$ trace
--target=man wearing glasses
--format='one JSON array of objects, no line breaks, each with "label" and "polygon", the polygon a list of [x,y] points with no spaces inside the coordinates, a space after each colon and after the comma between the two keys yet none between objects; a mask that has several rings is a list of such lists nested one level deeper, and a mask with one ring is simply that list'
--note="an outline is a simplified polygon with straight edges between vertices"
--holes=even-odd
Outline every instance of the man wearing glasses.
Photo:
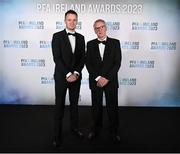
[{"label": "man wearing glasses", "polygon": [[89,140],[92,140],[99,134],[102,127],[103,104],[103,92],[105,93],[106,105],[108,116],[110,123],[110,132],[114,141],[116,142],[120,142],[120,137],[118,134],[118,86],[119,88],[118,81],[118,71],[120,67],[121,63],[121,51],[120,44],[119,40],[108,37],[106,34],[107,29],[105,21],[101,19],[99,19],[94,22],[94,30],[97,36],[97,39],[94,39],[88,42],[87,45],[86,66],[89,73],[89,86],[91,90],[92,108],[92,113],[93,125],[88,137]]}]

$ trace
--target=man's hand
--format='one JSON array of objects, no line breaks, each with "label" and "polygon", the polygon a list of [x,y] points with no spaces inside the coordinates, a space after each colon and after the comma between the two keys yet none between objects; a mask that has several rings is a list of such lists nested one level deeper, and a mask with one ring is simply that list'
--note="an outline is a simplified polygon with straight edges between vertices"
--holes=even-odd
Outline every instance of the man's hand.
[{"label": "man's hand", "polygon": [[79,76],[76,74],[75,73],[71,74],[67,79],[66,77],[67,82],[71,82],[69,83],[75,82],[78,78]]},{"label": "man's hand", "polygon": [[109,80],[103,77],[100,77],[100,78],[97,83],[98,88],[99,87],[103,87],[107,85],[109,81]]}]

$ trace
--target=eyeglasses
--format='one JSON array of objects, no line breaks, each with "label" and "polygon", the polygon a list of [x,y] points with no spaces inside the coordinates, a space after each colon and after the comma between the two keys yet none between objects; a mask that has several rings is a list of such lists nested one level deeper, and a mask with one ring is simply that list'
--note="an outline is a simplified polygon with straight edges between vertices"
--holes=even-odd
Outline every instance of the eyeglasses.
[{"label": "eyeglasses", "polygon": [[95,27],[95,30],[98,31],[101,29],[102,29],[106,26],[104,25],[103,25],[99,27]]}]

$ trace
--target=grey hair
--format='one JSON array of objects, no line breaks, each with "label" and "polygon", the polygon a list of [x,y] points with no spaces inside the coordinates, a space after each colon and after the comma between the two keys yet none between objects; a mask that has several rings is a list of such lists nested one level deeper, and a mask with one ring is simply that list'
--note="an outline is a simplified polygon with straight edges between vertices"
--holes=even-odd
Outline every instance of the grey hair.
[{"label": "grey hair", "polygon": [[106,27],[106,22],[102,19],[97,19],[94,23],[93,25],[94,29],[97,22],[101,22],[105,24]]}]

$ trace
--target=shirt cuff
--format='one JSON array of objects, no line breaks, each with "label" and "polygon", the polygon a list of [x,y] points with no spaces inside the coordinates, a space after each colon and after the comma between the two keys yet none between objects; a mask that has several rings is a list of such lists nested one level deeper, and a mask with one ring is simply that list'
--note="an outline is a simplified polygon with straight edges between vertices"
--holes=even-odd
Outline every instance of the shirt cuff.
[{"label": "shirt cuff", "polygon": [[101,77],[102,76],[99,76],[94,80],[98,81]]},{"label": "shirt cuff", "polygon": [[73,74],[70,72],[67,74],[66,73],[66,78],[67,78],[71,75]]},{"label": "shirt cuff", "polygon": [[79,72],[75,71],[74,70],[74,74],[78,75],[79,77]]}]

